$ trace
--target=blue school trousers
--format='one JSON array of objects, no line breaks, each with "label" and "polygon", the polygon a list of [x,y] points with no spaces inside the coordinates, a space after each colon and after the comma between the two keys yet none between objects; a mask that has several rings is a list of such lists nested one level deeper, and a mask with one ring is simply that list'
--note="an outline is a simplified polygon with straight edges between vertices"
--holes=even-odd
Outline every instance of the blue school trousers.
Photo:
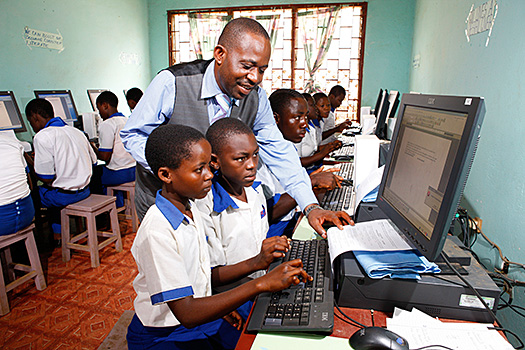
[{"label": "blue school trousers", "polygon": [[[134,167],[118,170],[112,170],[104,166],[102,170],[101,182],[103,186],[103,193],[107,195],[107,186],[111,186],[118,185],[129,182],[135,181],[136,166],[132,166]],[[124,199],[122,191],[116,191],[115,195],[116,199],[116,207],[119,208],[124,206]]]},{"label": "blue school trousers", "polygon": [[90,196],[89,186],[79,191],[68,191],[72,193],[62,191],[61,189],[42,186],[38,186],[42,206],[51,209],[50,214],[52,229],[54,233],[61,233],[60,216],[60,210],[67,205],[78,202]]},{"label": "blue school trousers", "polygon": [[1,206],[0,207],[0,235],[7,235],[12,234],[30,225],[35,215],[35,211],[31,195],[30,195],[11,203]]}]

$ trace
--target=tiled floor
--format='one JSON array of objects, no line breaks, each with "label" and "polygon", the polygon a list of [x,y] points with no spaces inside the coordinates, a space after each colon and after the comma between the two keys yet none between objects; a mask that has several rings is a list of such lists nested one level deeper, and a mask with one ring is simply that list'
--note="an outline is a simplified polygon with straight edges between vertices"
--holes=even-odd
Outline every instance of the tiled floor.
[{"label": "tiled floor", "polygon": [[125,221],[120,224],[124,250],[117,254],[112,243],[100,252],[101,265],[97,268],[91,268],[88,253],[76,251],[72,253],[72,259],[66,263],[62,262],[61,249],[56,248],[44,258],[41,253],[48,288],[43,291],[37,291],[33,283],[29,282],[11,292],[9,296],[11,312],[0,318],[0,349],[97,349],[125,310],[132,310],[135,293],[132,286],[132,282],[138,272],[130,250],[135,234],[131,232],[130,222]]}]

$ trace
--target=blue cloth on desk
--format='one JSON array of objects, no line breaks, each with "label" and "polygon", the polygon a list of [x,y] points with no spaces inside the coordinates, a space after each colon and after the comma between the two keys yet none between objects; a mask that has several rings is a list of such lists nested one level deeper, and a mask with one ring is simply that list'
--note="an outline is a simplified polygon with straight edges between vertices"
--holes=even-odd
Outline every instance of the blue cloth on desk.
[{"label": "blue cloth on desk", "polygon": [[429,262],[425,257],[415,250],[404,250],[402,251],[353,251],[356,258],[370,278],[375,279],[380,279],[384,277],[421,280],[420,273],[440,273],[439,267],[434,263]]},{"label": "blue cloth on desk", "polygon": [[366,203],[372,202],[375,202],[377,198],[379,187],[379,185],[371,191],[365,196],[364,195],[363,199],[360,201]]}]

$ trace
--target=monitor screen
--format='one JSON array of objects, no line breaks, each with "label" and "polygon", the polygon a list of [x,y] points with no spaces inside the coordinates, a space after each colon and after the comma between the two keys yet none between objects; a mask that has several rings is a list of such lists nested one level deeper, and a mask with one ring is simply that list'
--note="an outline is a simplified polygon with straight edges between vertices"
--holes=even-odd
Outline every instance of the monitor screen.
[{"label": "monitor screen", "polygon": [[90,101],[91,105],[94,112],[97,112],[96,104],[96,100],[99,95],[104,91],[107,91],[107,89],[91,89],[87,91]]},{"label": "monitor screen", "polygon": [[12,91],[0,91],[0,130],[7,130],[26,131],[21,114]]},{"label": "monitor screen", "polygon": [[451,222],[459,204],[460,199],[474,155],[485,110],[483,98],[466,97],[404,94],[402,100],[397,123],[379,191],[377,204],[402,232],[409,237],[423,255],[433,262],[438,257],[443,247]]},{"label": "monitor screen", "polygon": [[45,91],[34,91],[36,97],[45,99],[49,101],[53,106],[54,112],[55,117],[60,117],[66,122],[73,122],[77,120],[78,113],[73,100],[72,95],[70,90],[49,90]]},{"label": "monitor screen", "polygon": [[390,104],[388,98],[389,98],[389,94],[387,90],[384,90],[382,96],[378,111],[376,113],[376,122],[375,135],[380,139],[386,139],[386,133],[387,127],[386,122],[388,114]]}]

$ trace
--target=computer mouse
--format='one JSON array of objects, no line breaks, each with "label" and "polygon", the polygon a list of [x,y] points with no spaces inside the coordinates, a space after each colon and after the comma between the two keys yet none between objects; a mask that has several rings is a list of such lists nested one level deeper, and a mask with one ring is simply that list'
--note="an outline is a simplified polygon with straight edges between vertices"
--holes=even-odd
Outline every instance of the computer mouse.
[{"label": "computer mouse", "polygon": [[402,337],[384,328],[378,327],[365,327],[355,332],[349,339],[350,346],[355,350],[409,350],[408,342]]}]

